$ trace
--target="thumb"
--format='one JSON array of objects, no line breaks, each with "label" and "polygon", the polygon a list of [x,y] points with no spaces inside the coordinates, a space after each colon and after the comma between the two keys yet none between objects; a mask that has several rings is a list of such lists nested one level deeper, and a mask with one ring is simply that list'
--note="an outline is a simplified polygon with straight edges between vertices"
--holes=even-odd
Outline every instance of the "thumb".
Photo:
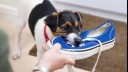
[{"label": "thumb", "polygon": [[53,48],[56,52],[60,52],[61,46],[59,43],[57,43],[53,46],[52,50]]}]

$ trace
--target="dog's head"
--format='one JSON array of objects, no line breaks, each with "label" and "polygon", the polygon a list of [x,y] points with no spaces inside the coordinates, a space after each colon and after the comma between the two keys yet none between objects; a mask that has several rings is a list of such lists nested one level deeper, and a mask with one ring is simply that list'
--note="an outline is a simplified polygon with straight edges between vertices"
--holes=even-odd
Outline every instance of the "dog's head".
[{"label": "dog's head", "polygon": [[71,43],[74,45],[79,45],[81,42],[82,41],[80,35],[79,37],[79,33],[82,27],[82,22],[81,24],[82,20],[82,15],[78,12],[65,11],[58,13],[54,13],[50,15],[45,19],[46,23],[50,28],[55,36],[61,35]]}]

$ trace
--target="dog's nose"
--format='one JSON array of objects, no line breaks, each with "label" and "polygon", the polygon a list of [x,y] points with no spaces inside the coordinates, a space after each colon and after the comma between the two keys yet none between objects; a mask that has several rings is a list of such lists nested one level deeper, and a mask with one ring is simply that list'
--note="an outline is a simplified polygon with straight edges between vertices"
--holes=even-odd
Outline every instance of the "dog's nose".
[{"label": "dog's nose", "polygon": [[78,46],[82,41],[82,39],[80,38],[75,38],[75,45]]}]

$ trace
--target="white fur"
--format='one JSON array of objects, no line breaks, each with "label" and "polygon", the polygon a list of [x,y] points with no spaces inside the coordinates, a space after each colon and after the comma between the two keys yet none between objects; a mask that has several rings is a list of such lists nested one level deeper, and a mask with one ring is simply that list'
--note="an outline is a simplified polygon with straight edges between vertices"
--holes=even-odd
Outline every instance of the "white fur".
[{"label": "white fur", "polygon": [[[18,59],[21,55],[20,44],[19,46],[20,42],[20,39],[21,33],[23,29],[28,22],[28,18],[31,11],[36,5],[44,1],[42,0],[20,0],[18,10],[18,14],[15,21],[17,22],[15,22],[16,26],[16,34],[15,38],[16,36],[15,41],[15,48],[13,53],[12,54],[12,58],[14,59]],[[37,53],[38,59],[43,52],[42,51],[42,45],[45,44],[46,44],[45,41],[44,36],[43,38],[44,34],[43,35],[44,21],[43,23],[44,19],[43,17],[42,19],[38,20],[37,24],[35,28],[35,39],[37,47]],[[46,33],[47,33],[49,38],[52,38],[53,36],[51,30],[47,27]],[[52,0],[50,1],[53,2]]]},{"label": "white fur", "polygon": [[[38,21],[35,27],[35,38],[37,49],[37,55],[39,59],[41,54],[42,55],[43,52],[42,49],[43,44],[46,45],[44,34],[44,29],[45,25],[44,22],[43,22],[46,17],[41,18],[43,19],[38,20]],[[47,33],[49,38],[53,38],[53,36],[51,31],[48,26],[47,28],[46,26],[47,31],[46,29],[47,32],[45,33]]]},{"label": "white fur", "polygon": [[73,33],[70,33],[66,38],[71,44],[72,45],[74,46],[75,42],[75,38],[80,38],[77,34]]},{"label": "white fur", "polygon": [[69,41],[70,41],[71,44],[74,44],[75,40],[74,39],[79,36],[74,33],[70,33],[67,37],[66,39]]}]

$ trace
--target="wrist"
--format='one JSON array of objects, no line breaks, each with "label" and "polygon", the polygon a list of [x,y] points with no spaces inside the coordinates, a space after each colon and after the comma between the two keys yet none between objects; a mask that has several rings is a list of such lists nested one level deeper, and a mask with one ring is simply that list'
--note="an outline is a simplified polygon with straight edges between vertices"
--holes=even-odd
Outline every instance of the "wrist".
[{"label": "wrist", "polygon": [[41,61],[43,60],[39,61],[36,65],[38,67],[42,67],[47,69],[47,72],[52,72],[51,68],[52,68],[49,62],[44,61],[46,60]]},{"label": "wrist", "polygon": [[42,66],[43,67],[36,66],[34,67],[33,68],[30,72],[49,72],[47,68]]}]

